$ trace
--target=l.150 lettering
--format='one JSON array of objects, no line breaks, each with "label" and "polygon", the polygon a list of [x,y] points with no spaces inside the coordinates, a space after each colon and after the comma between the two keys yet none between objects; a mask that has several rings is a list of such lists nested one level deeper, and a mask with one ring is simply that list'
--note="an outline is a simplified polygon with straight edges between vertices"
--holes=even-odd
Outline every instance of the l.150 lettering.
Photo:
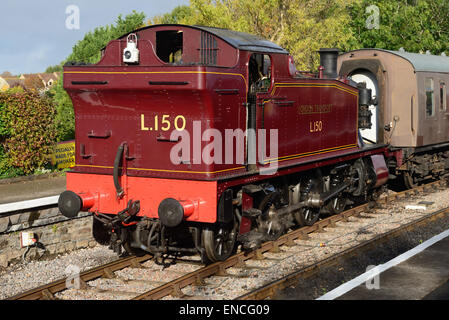
[{"label": "l.150 lettering", "polygon": [[173,126],[177,131],[181,131],[185,129],[186,124],[186,120],[184,116],[180,115],[176,116],[172,122],[169,115],[155,115],[153,119],[153,126],[149,125],[146,121],[145,115],[141,113],[141,131],[158,131],[160,130],[164,131],[168,131]]},{"label": "l.150 lettering", "polygon": [[309,130],[311,133],[316,132],[321,132],[323,128],[323,124],[322,121],[310,121],[310,125]]}]

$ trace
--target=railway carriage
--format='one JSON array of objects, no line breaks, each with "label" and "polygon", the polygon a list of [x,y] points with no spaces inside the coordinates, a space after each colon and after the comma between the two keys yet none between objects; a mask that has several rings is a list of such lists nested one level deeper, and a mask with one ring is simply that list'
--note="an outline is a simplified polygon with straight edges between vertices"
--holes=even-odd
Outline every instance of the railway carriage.
[{"label": "railway carriage", "polygon": [[397,175],[400,182],[395,184],[411,188],[428,178],[439,178],[448,174],[449,166],[449,112],[448,107],[449,99],[447,88],[449,81],[449,57],[415,53],[377,49],[361,49],[342,54],[338,59],[338,69],[341,76],[347,76],[358,82],[365,82],[376,97],[375,104],[370,106],[372,127],[360,130],[362,135],[367,143],[386,143],[400,155],[390,160],[389,166],[392,174]]},{"label": "railway carriage", "polygon": [[64,67],[64,87],[72,99],[75,111],[76,139],[76,165],[67,175],[67,190],[60,195],[59,208],[66,217],[73,217],[81,210],[92,212],[94,217],[94,238],[119,252],[123,246],[130,253],[150,252],[156,255],[199,252],[205,262],[225,260],[241,243],[244,250],[256,247],[263,240],[275,238],[296,225],[312,225],[321,215],[341,212],[347,205],[371,196],[383,186],[389,177],[385,158],[393,156],[385,144],[363,145],[357,131],[371,120],[361,113],[371,102],[369,90],[337,75],[337,50],[320,50],[323,67],[318,75],[304,75],[296,71],[292,57],[282,48],[268,41],[249,34],[216,28],[179,25],[156,25],[137,30],[109,43],[103,51],[101,61],[93,65],[70,63]]}]

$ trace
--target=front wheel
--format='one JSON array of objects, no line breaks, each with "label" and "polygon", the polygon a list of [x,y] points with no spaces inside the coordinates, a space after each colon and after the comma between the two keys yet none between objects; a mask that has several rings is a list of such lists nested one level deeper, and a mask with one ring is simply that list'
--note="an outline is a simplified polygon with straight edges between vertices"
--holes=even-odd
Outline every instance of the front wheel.
[{"label": "front wheel", "polygon": [[211,263],[219,261],[223,261],[230,257],[236,250],[236,242],[238,231],[238,224],[235,218],[233,222],[202,230],[202,241],[204,246],[206,258],[204,259],[206,263]]},{"label": "front wheel", "polygon": [[327,208],[331,215],[332,214],[338,214],[344,211],[347,202],[345,197],[339,196],[337,196],[329,201]]},{"label": "front wheel", "polygon": [[321,208],[315,208],[305,207],[296,212],[295,213],[294,217],[299,226],[312,226],[319,219]]},{"label": "front wheel", "polygon": [[133,237],[135,234],[135,232],[132,232],[130,229],[126,228],[122,228],[120,232],[120,236],[122,244],[123,247],[128,255],[134,255],[140,257],[146,254],[147,254],[147,252],[141,249],[132,247],[131,242],[133,241]]},{"label": "front wheel", "polygon": [[407,172],[404,172],[402,177],[403,177],[404,184],[406,188],[407,189],[411,189],[415,188],[418,184],[418,182],[416,178],[413,173],[409,172],[405,171]]}]

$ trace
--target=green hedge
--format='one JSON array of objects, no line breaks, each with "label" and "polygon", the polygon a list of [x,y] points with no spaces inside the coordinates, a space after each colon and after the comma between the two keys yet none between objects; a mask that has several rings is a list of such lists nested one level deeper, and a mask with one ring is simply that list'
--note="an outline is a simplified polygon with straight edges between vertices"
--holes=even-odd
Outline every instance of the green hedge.
[{"label": "green hedge", "polygon": [[56,128],[57,132],[57,142],[71,140],[75,139],[75,127],[74,110],[71,99],[63,87],[63,74],[61,74],[60,78],[56,84],[45,94],[54,101],[56,110],[55,121]]},{"label": "green hedge", "polygon": [[48,162],[48,155],[52,153],[52,149],[55,142],[56,136],[55,116],[56,114],[55,108],[51,99],[44,97],[33,91],[24,91],[19,89],[15,89],[4,92],[0,92],[0,177],[4,178],[14,176],[34,173],[38,169],[43,168]]}]

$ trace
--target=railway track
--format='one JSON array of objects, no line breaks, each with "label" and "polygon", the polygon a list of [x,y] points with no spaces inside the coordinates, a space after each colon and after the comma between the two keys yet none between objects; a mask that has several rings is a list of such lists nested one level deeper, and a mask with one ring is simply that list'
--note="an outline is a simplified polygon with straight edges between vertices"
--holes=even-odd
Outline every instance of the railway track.
[{"label": "railway track", "polygon": [[[84,272],[80,273],[79,277],[80,281],[80,288],[87,288],[87,282],[100,277],[113,277],[113,272],[129,267],[140,267],[140,263],[148,260],[152,258],[151,254],[139,257],[132,256],[120,259],[107,264],[89,270]],[[67,289],[66,278],[64,278],[53,282],[11,297],[7,300],[51,300],[55,299],[54,294]]]},{"label": "railway track", "polygon": [[[277,240],[264,243],[257,250],[247,253],[241,252],[222,262],[218,262],[202,268],[196,261],[178,261],[193,265],[191,272],[180,272],[177,276],[167,277],[165,282],[137,279],[126,279],[121,276],[116,276],[114,272],[128,268],[134,268],[141,273],[143,268],[152,273],[152,256],[134,257],[129,257],[80,273],[81,286],[79,290],[84,292],[93,288],[88,282],[100,278],[115,279],[124,284],[135,281],[151,283],[151,288],[142,292],[125,292],[126,299],[141,300],[154,300],[170,298],[179,299],[210,299],[210,295],[195,294],[196,288],[207,288],[211,278],[230,279],[238,279],[246,276],[240,271],[256,270],[254,272],[263,272],[264,266],[254,266],[254,261],[275,260],[285,252],[287,248],[299,247],[296,241],[308,240],[314,234],[320,234],[328,230],[334,230],[339,222],[344,223],[361,217],[362,212],[372,212],[376,204],[367,203],[348,210],[342,213],[319,221],[312,226],[294,230],[282,236]],[[369,239],[326,258],[319,260],[282,277],[261,285],[257,288],[250,288],[243,293],[233,298],[238,299],[265,299],[274,296],[276,292],[290,285],[301,278],[306,278],[321,268],[329,265],[336,264],[339,260],[371,247],[394,236],[403,231],[412,229],[428,222],[449,214],[449,207],[421,217],[392,230]],[[56,299],[59,293],[66,290],[66,278],[9,298],[13,300],[30,299]],[[446,181],[437,181],[409,190],[382,197],[375,203],[381,206],[388,205],[412,196],[417,196],[422,193],[428,193],[444,187]],[[171,271],[171,267],[164,270],[168,275]],[[238,273],[230,270],[240,270]],[[103,293],[109,294],[106,289]]]}]

